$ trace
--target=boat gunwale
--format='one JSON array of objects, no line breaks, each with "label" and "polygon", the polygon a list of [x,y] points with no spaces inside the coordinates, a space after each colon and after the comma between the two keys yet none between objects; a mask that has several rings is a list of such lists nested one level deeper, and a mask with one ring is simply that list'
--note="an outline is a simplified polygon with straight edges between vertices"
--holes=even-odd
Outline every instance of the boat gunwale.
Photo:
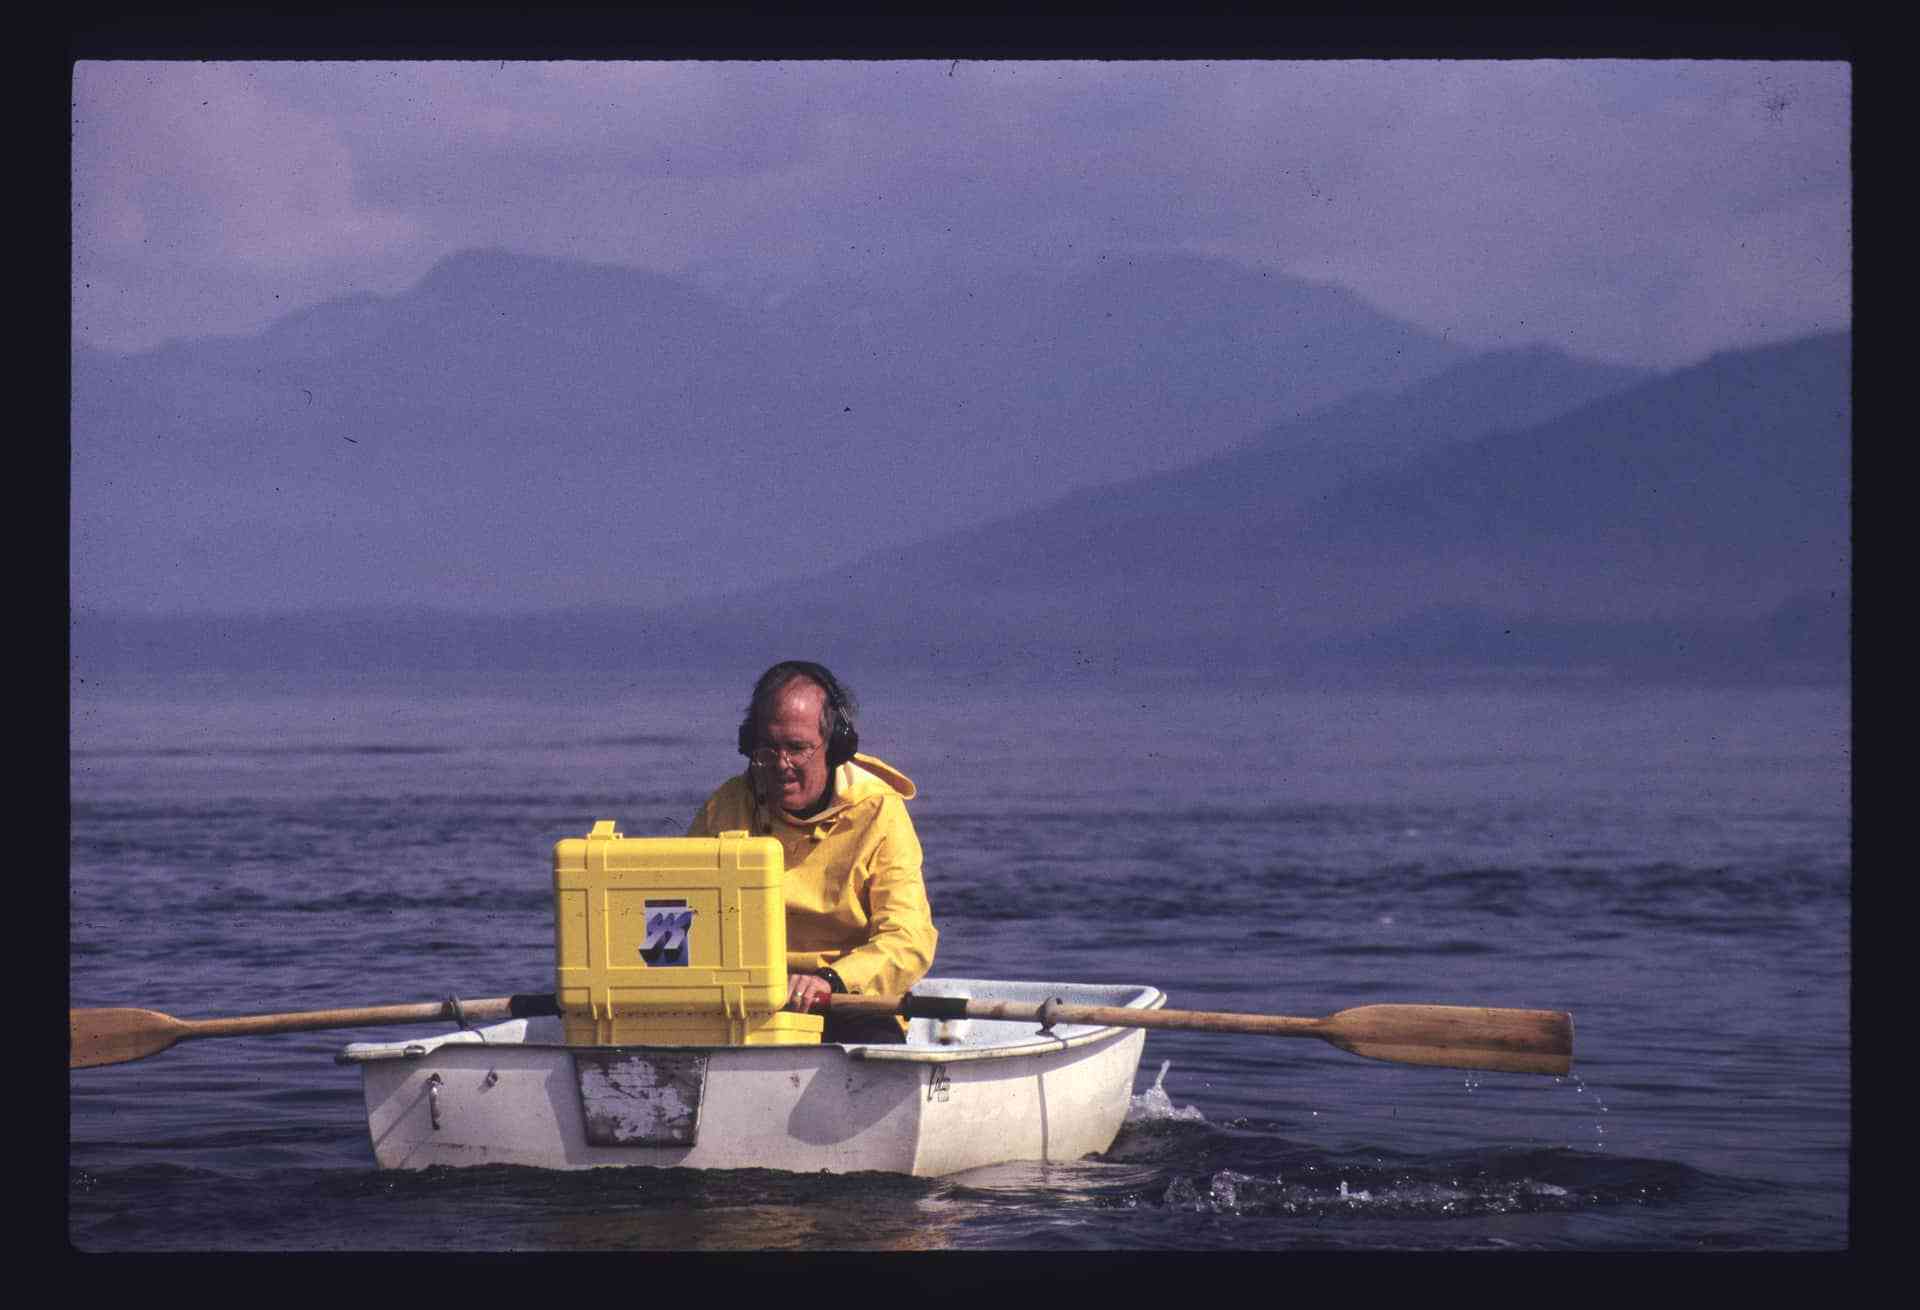
[{"label": "boat gunwale", "polygon": [[[484,1034],[517,1025],[523,1033],[530,1020],[516,1019],[478,1028],[464,1029],[423,1039],[352,1043],[334,1055],[337,1064],[359,1064],[398,1059],[415,1060],[448,1053],[447,1048],[476,1047],[491,1051],[510,1049],[531,1051],[620,1050],[679,1050],[766,1054],[837,1050],[850,1060],[942,1064],[983,1060],[1027,1058],[1082,1047],[1134,1029],[1115,1025],[1061,1025],[1061,1035],[1032,1035],[1009,1041],[975,1045],[832,1043],[750,1046],[694,1046],[627,1044],[609,1047],[576,1047],[563,1042],[489,1041]],[[1159,988],[1143,984],[1068,984],[1072,989],[1130,989],[1136,994],[1119,1008],[1154,1010],[1164,1007],[1168,998]],[[939,979],[936,986],[1007,986],[1006,982],[966,979]],[[1062,984],[1019,983],[1024,987],[1051,990],[1062,988]],[[922,994],[943,995],[937,989]]]},{"label": "boat gunwale", "polygon": [[[979,1060],[1014,1058],[1071,1049],[1107,1039],[1112,1034],[1139,1030],[1116,1025],[1061,1025],[1060,1036],[1036,1035],[1013,1041],[978,1045],[927,1046],[923,1045],[848,1045],[844,1047],[850,1058],[872,1061],[917,1062],[939,1064]],[[1164,1007],[1168,997],[1157,988],[1138,984],[1135,996],[1119,1008],[1153,1010]],[[971,980],[947,980],[951,986]]]}]

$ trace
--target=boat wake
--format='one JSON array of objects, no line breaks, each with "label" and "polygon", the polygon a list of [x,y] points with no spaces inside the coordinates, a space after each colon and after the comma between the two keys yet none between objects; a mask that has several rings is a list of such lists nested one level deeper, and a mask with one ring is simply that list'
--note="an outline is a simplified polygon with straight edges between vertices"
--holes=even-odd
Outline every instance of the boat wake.
[{"label": "boat wake", "polygon": [[1252,1216],[1283,1215],[1321,1218],[1363,1212],[1376,1216],[1437,1218],[1493,1214],[1530,1213],[1581,1208],[1582,1198],[1559,1184],[1536,1179],[1505,1180],[1490,1186],[1478,1181],[1463,1185],[1408,1178],[1355,1186],[1345,1177],[1290,1184],[1278,1176],[1266,1180],[1227,1169],[1202,1177],[1178,1176],[1171,1181],[1160,1201],[1165,1208],[1205,1213]]},{"label": "boat wake", "polygon": [[1488,1151],[1452,1158],[1356,1159],[1314,1151],[1235,1123],[1168,1134],[1149,1126],[1105,1157],[1116,1163],[1157,1163],[1157,1177],[1108,1195],[1104,1202],[1128,1209],[1244,1217],[1297,1217],[1318,1219],[1435,1220],[1507,1215],[1544,1215],[1616,1207],[1660,1207],[1709,1184],[1709,1178],[1685,1166],[1657,1160],[1630,1160],[1571,1150]]}]

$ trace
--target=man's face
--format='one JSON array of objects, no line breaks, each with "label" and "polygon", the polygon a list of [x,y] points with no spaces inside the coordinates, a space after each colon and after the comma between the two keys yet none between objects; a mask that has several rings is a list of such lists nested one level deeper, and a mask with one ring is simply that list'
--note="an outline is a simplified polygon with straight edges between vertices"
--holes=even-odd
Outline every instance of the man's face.
[{"label": "man's face", "polygon": [[820,728],[825,692],[807,679],[795,678],[776,694],[769,717],[761,723],[756,746],[781,751],[780,759],[769,768],[754,767],[754,774],[763,796],[791,813],[807,810],[818,802],[825,792],[828,778],[827,752]]}]

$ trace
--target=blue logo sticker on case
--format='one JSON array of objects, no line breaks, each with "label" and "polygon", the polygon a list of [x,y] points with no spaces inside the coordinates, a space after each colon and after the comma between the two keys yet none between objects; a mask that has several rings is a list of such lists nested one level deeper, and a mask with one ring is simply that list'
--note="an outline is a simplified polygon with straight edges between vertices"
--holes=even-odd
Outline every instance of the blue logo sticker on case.
[{"label": "blue logo sticker on case", "polygon": [[644,939],[639,951],[642,960],[650,967],[686,967],[689,963],[689,937],[695,911],[687,907],[685,900],[651,901],[645,903],[646,922]]}]

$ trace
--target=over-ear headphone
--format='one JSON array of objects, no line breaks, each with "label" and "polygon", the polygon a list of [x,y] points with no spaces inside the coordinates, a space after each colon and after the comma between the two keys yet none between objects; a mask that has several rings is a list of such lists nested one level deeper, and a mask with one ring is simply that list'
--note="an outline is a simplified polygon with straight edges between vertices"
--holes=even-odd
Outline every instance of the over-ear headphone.
[{"label": "over-ear headphone", "polygon": [[804,678],[820,687],[825,694],[827,715],[830,721],[826,735],[827,762],[829,769],[835,769],[850,760],[858,749],[859,740],[854,721],[854,702],[852,696],[822,664],[805,661],[785,661],[770,668],[757,682],[738,733],[738,752],[749,758],[756,747],[758,723],[771,706],[772,696],[796,677]]}]

